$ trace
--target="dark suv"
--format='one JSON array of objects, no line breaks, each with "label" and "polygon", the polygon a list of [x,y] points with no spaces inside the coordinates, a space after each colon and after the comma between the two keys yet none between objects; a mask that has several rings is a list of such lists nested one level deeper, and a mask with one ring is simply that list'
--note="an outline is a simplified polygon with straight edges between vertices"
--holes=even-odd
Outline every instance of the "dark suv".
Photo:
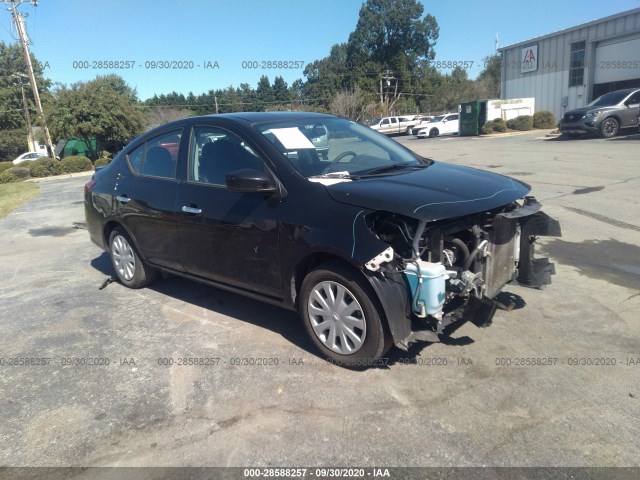
[{"label": "dark suv", "polygon": [[565,113],[559,125],[559,129],[567,136],[574,136],[588,134],[597,134],[605,138],[615,137],[621,129],[638,127],[638,118],[640,110],[640,88],[615,91],[602,95],[583,108],[573,110]]},{"label": "dark suv", "polygon": [[[371,129],[335,116],[310,113],[241,113],[189,118],[162,126],[134,140],[85,186],[85,211],[90,239],[110,254],[119,282],[135,289],[153,282],[158,271],[168,272],[300,312],[309,336],[322,354],[335,362],[355,367],[373,364],[393,345],[406,349],[413,341],[436,341],[450,322],[465,319],[480,323],[490,321],[497,304],[492,301],[506,283],[516,280],[521,284],[538,287],[548,282],[554,265],[532,258],[535,236],[560,234],[557,223],[542,213],[527,184],[505,176],[423,158]],[[327,131],[327,159],[312,140]]]}]

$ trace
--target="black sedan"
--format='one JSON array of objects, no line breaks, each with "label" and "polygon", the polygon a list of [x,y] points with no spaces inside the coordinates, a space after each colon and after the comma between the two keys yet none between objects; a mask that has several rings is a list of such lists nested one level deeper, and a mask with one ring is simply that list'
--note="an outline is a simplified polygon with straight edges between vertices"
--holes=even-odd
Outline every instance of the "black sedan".
[{"label": "black sedan", "polygon": [[[415,341],[437,341],[452,321],[469,319],[478,324],[489,322],[497,305],[493,300],[505,284],[512,281],[537,288],[548,282],[554,267],[544,259],[533,260],[533,246],[536,235],[560,235],[558,223],[542,213],[527,184],[508,177],[422,158],[373,130],[336,116],[308,113],[238,113],[185,119],[159,127],[135,139],[85,186],[85,213],[92,242],[109,252],[120,283],[135,289],[151,283],[160,270],[299,311],[307,332],[323,356],[335,362],[353,367],[371,365],[394,345],[405,350]],[[329,156],[317,151],[315,132],[328,132]]]}]

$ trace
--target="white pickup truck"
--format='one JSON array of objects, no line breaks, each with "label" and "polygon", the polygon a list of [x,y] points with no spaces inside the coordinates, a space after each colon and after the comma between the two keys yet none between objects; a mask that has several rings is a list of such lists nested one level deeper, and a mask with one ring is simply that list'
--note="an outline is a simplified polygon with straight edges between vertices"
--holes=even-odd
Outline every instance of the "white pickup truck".
[{"label": "white pickup truck", "polygon": [[392,116],[390,117],[373,118],[369,124],[369,127],[377,131],[388,135],[407,134],[411,134],[411,130],[420,120],[415,116]]}]

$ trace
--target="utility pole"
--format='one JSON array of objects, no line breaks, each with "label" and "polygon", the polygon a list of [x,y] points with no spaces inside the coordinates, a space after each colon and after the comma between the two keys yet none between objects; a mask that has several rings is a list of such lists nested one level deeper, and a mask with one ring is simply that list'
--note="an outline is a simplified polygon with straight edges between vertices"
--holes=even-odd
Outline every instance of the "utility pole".
[{"label": "utility pole", "polygon": [[[381,103],[384,103],[383,108],[386,115],[390,114],[389,109],[389,91],[388,91],[391,86],[391,82],[395,81],[394,97],[397,96],[397,79],[393,76],[393,72],[390,70],[385,70],[382,75],[380,83],[381,89]],[[383,94],[383,86],[385,87]]]},{"label": "utility pole", "polygon": [[33,132],[27,100],[22,79],[22,77],[26,77],[26,75],[18,73],[14,73],[12,76],[16,77],[19,81],[19,85],[21,89],[22,99],[28,130],[29,146],[29,151],[39,151],[35,144],[35,140]]},{"label": "utility pole", "polygon": [[54,158],[54,149],[47,125],[43,110],[30,56],[28,45],[28,39],[25,31],[23,16],[17,10],[17,4],[27,1],[37,7],[39,0],[0,0],[4,3],[10,3],[10,9],[23,50],[24,59],[27,66],[28,74],[33,92],[36,110],[43,130],[45,135],[46,148],[50,157]]}]

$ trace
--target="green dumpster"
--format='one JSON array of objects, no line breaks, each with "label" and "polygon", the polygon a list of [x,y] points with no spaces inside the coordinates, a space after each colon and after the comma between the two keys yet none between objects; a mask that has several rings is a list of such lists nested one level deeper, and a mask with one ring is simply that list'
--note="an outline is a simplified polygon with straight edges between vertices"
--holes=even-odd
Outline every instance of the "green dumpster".
[{"label": "green dumpster", "polygon": [[[461,110],[460,109],[459,132],[459,136],[476,136],[480,134],[480,130],[482,126],[480,113],[483,102],[482,100],[475,100],[477,101],[464,102],[460,104]],[[486,107],[486,101],[484,101],[485,109]]]}]

